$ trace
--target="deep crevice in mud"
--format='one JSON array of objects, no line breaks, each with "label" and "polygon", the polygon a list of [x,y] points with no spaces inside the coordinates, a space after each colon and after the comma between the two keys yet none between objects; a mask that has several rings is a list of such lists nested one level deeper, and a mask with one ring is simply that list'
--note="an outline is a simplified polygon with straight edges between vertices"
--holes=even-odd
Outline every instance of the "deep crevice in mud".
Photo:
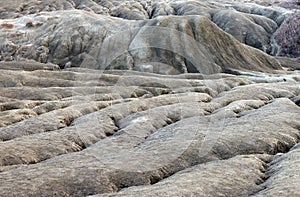
[{"label": "deep crevice in mud", "polygon": [[[178,171],[174,171],[172,172],[168,170],[168,167],[164,167],[160,169],[159,176],[150,176],[151,184],[152,185],[161,181],[179,172],[188,168],[190,168],[196,165],[203,164],[202,162],[196,162],[188,164],[188,161],[185,161],[188,165],[184,167],[183,166],[179,167]],[[266,154],[273,155],[273,159],[277,154],[283,154],[289,152],[291,148],[292,148],[297,144],[300,142],[300,131],[296,136],[296,140],[293,144],[289,144],[286,142],[281,142],[279,139],[271,151],[266,151],[266,152],[262,154]],[[265,189],[267,187],[263,185],[270,177],[271,176],[268,171],[270,166],[270,163],[274,160],[267,160],[269,161],[261,160],[265,163],[263,164],[264,168],[260,170],[262,174],[260,178],[262,179],[258,180],[257,179],[256,185],[257,185],[262,188],[253,191],[249,191],[249,195],[253,195]],[[228,160],[238,155],[232,155],[232,157],[228,158],[218,158],[221,160]],[[260,152],[249,152],[249,155],[256,154],[260,154]],[[177,164],[169,164],[172,165],[179,165]],[[297,126],[296,129],[300,130]],[[120,190],[125,188],[121,187]],[[244,155],[246,154],[241,154]]]},{"label": "deep crevice in mud", "polygon": [[[264,190],[268,188],[269,187],[265,184],[272,175],[273,174],[277,172],[272,171],[271,173],[269,170],[274,163],[271,163],[276,159],[278,159],[277,155],[278,153],[283,154],[288,152],[296,145],[288,146],[281,146],[284,145],[280,142],[279,141],[274,149],[274,150],[270,156],[272,155],[272,159],[268,159],[268,160],[261,159],[263,165],[262,169],[258,168],[262,174],[258,180],[257,179],[256,185],[260,187],[259,188],[255,190],[251,191],[252,190],[248,191],[248,195],[253,196]],[[157,172],[153,175],[149,177],[150,183],[150,185],[153,185],[173,176],[175,174],[198,165],[205,164],[201,162],[196,162],[189,165],[188,165],[184,167],[182,166],[177,169],[177,171],[173,171],[173,172],[169,171],[167,166],[163,167],[159,169],[159,173]],[[121,190],[132,187],[146,185],[148,184],[145,184],[141,185],[136,185],[126,186],[119,187],[117,192],[123,191]],[[300,129],[299,132],[298,138],[296,143],[297,145],[300,141]],[[220,159],[220,161],[230,159],[238,155],[235,155],[230,158]],[[256,154],[260,154],[258,153],[252,153],[248,155]],[[215,161],[213,161],[209,161],[205,163],[213,162]],[[176,164],[172,164],[170,165],[174,165]]]},{"label": "deep crevice in mud", "polygon": [[270,175],[268,175],[268,169],[270,164],[273,160],[272,159],[268,161],[263,161],[262,159],[262,161],[264,165],[262,166],[265,168],[261,169],[260,170],[261,174],[262,173],[261,179],[256,182],[256,184],[258,187],[256,190],[250,191],[248,193],[249,196],[252,196],[256,194],[265,189],[266,189],[266,186],[263,185],[267,182],[270,177]]},{"label": "deep crevice in mud", "polygon": [[249,195],[254,196],[264,191],[268,190],[269,186],[270,185],[266,184],[268,180],[269,179],[273,176],[277,174],[277,171],[273,170],[272,167],[272,166],[276,165],[281,162],[281,159],[285,154],[290,152],[294,147],[300,143],[300,125],[295,129],[298,129],[299,133],[298,131],[297,139],[294,145],[292,146],[283,146],[283,149],[282,147],[282,143],[281,145],[279,141],[279,145],[277,144],[278,147],[273,154],[274,155],[273,159],[268,162],[263,173],[264,173],[265,177],[262,182],[258,184],[261,188],[257,190],[251,192]]},{"label": "deep crevice in mud", "polygon": [[[179,173],[186,170],[191,169],[196,166],[203,164],[208,165],[216,161],[209,161],[205,163],[194,163],[190,165],[184,167],[182,166],[176,171],[171,172],[166,168],[168,167],[163,167],[159,169],[154,173],[156,174],[149,175],[149,184],[126,185],[121,184],[117,185],[118,189],[116,193],[120,192],[124,189],[128,189],[141,186],[151,186],[149,185],[155,186],[155,184],[159,183],[164,180],[170,178],[178,173]],[[261,163],[263,167],[264,168],[258,168],[258,169],[261,173],[261,174],[255,183],[259,188],[253,191],[249,190],[246,195],[253,195],[257,193],[265,188],[266,187],[262,185],[271,177],[268,174],[268,170],[269,164],[274,160],[272,159],[267,159],[267,160],[260,158]],[[114,194],[113,192],[112,195]]]}]

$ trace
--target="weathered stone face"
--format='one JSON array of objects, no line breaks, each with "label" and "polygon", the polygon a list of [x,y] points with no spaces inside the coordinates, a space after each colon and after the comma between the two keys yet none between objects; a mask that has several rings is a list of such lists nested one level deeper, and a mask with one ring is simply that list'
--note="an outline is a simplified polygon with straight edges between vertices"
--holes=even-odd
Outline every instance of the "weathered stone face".
[{"label": "weathered stone face", "polygon": [[299,59],[289,57],[299,57],[297,38],[298,21],[295,1],[270,1],[264,0],[248,1],[154,1],[107,1],[78,0],[40,1],[22,1],[0,2],[0,53],[0,196],[277,196],[299,196],[300,177],[298,153],[300,140],[300,88]]}]

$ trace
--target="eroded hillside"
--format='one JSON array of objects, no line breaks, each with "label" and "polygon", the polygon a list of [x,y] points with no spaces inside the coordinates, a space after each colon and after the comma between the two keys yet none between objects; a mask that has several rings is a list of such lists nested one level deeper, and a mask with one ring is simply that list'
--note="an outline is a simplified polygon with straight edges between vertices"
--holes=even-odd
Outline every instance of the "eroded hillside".
[{"label": "eroded hillside", "polygon": [[0,3],[0,49],[1,53],[0,70],[0,196],[277,196],[300,196],[299,146],[300,140],[300,115],[299,2],[291,0],[285,1],[176,1],[122,1],[70,0],[48,1],[20,0]]}]

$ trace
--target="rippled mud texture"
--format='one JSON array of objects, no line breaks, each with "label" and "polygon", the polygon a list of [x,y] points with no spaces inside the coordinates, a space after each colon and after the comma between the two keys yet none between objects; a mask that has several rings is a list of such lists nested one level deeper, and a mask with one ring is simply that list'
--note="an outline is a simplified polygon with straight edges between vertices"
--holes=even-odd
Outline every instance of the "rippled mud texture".
[{"label": "rippled mud texture", "polygon": [[236,1],[99,1],[85,0],[35,1],[20,1],[0,2],[0,196],[277,196],[299,196],[300,179],[299,160],[300,128],[300,85],[299,38],[299,5],[293,0],[273,1],[260,0]]}]

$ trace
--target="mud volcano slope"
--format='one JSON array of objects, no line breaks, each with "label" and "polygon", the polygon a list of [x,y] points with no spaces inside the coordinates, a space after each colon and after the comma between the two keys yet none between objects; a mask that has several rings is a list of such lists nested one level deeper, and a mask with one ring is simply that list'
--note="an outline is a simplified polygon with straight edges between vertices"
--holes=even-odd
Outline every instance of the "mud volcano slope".
[{"label": "mud volcano slope", "polygon": [[263,0],[255,1],[165,1],[99,1],[85,0],[35,1],[0,3],[0,106],[0,196],[182,196],[300,196],[299,146],[300,140],[300,80],[299,43],[290,40],[297,40],[299,7],[295,1],[279,1],[275,3]]},{"label": "mud volcano slope", "polygon": [[[2,59],[20,60],[31,59],[45,63],[49,62],[57,64],[63,67],[70,65],[84,67],[105,69],[112,68],[142,70],[145,63],[153,62],[153,72],[175,74],[187,72],[198,72],[209,74],[220,72],[230,68],[243,69],[262,71],[281,68],[275,59],[258,50],[242,44],[233,37],[222,30],[205,16],[163,16],[145,21],[132,21],[88,13],[84,11],[72,10],[38,14],[12,20],[6,23],[15,25],[10,30],[2,29],[3,42],[2,46],[3,52]],[[7,40],[7,36],[12,37]]]}]

